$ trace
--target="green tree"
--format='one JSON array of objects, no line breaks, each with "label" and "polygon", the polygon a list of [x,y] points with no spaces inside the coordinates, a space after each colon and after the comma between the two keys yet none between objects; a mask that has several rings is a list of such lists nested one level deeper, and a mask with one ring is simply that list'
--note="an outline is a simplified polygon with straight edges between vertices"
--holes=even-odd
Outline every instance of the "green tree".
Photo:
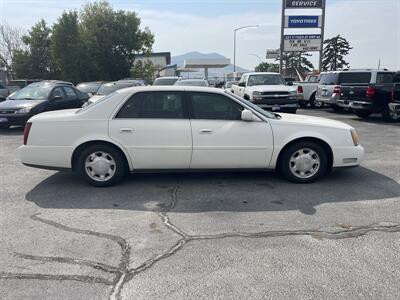
[{"label": "green tree", "polygon": [[27,50],[19,50],[15,51],[14,59],[16,72],[18,77],[40,78],[44,79],[53,78],[55,74],[54,66],[51,60],[50,53],[50,47],[51,39],[50,41],[51,30],[43,19],[42,19],[31,28],[27,35],[22,36],[23,43],[27,46]]},{"label": "green tree", "polygon": [[154,80],[156,72],[157,72],[158,68],[153,64],[151,60],[146,60],[144,61],[140,60],[136,62],[135,62],[133,66],[130,71],[131,77],[136,78],[141,78],[147,81],[147,82],[151,82]]},{"label": "green tree", "polygon": [[344,57],[347,55],[352,48],[347,40],[339,35],[338,35],[330,39],[325,40],[324,43],[323,55],[322,68],[323,71],[331,70],[335,70],[345,68],[343,67],[349,68],[349,63],[345,61]]},{"label": "green tree", "polygon": [[75,83],[91,79],[90,78],[87,73],[89,67],[88,63],[88,57],[83,44],[79,27],[78,13],[74,10],[69,12],[64,12],[58,20],[53,26],[51,41],[51,57],[55,66],[63,79]]},{"label": "green tree", "polygon": [[255,71],[258,72],[279,72],[279,65],[277,64],[265,62],[261,62],[260,64],[255,67]]},{"label": "green tree", "polygon": [[311,54],[304,52],[285,52],[287,53],[283,53],[283,73],[288,76],[296,77],[298,72],[303,76],[313,71],[314,66],[308,58],[312,55]]},{"label": "green tree", "polygon": [[127,12],[120,10],[116,11],[105,1],[87,3],[80,13],[81,37],[90,60],[90,66],[89,74],[93,79],[114,80],[129,76],[130,69],[134,61],[135,54],[149,52],[154,42],[154,38],[152,34],[148,29],[140,30],[140,20],[134,12]]}]

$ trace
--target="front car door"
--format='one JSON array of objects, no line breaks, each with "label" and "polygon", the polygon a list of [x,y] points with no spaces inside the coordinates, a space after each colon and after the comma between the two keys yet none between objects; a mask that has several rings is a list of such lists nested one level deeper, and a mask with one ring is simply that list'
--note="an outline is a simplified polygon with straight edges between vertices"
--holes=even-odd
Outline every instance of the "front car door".
[{"label": "front car door", "polygon": [[58,86],[53,89],[50,95],[50,105],[49,110],[59,110],[67,108],[66,99],[65,93],[64,92],[61,86]]},{"label": "front car door", "polygon": [[137,92],[128,100],[127,100],[120,110],[110,122],[109,127],[110,136],[124,146],[130,154],[134,169],[185,169],[189,168],[192,149],[192,140],[190,124],[185,108],[184,97],[183,92],[172,91]]},{"label": "front car door", "polygon": [[242,104],[223,94],[202,92],[188,92],[187,95],[191,112],[191,122],[193,141],[193,150],[191,163],[190,167],[194,169],[215,168],[268,168],[273,150],[273,137],[270,125],[265,121],[259,119],[254,121],[241,121],[241,113],[244,108]]}]

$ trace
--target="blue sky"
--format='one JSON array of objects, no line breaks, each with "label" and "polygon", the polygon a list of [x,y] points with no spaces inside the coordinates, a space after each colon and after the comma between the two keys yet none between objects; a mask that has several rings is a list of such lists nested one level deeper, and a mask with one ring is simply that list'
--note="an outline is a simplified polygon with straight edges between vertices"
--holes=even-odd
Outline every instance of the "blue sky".
[{"label": "blue sky", "polygon": [[[189,51],[212,52],[218,52],[232,59],[233,52],[232,41],[233,31],[235,27],[251,24],[261,24],[259,28],[241,31],[237,40],[237,61],[238,65],[251,69],[260,61],[257,57],[249,54],[256,54],[263,59],[266,48],[275,48],[279,47],[281,0],[205,0],[201,1],[189,0],[176,0],[172,1],[164,0],[115,0],[110,2],[114,8],[129,10],[135,10],[141,18],[143,26],[148,26],[155,35],[154,51],[169,51],[175,56]],[[352,67],[376,67],[379,58],[383,67],[400,70],[400,0],[327,0],[326,37],[331,37],[340,34],[348,39],[354,48],[348,58]],[[43,17],[49,24],[54,23],[63,10],[78,9],[88,1],[77,0],[13,0],[0,0],[0,19],[20,28],[27,29]],[[316,63],[319,55],[313,55],[312,61]]]}]

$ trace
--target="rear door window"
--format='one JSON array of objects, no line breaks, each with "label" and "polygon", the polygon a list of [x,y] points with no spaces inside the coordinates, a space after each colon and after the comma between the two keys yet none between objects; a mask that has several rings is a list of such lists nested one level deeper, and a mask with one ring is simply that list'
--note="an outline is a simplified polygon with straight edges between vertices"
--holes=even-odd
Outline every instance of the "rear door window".
[{"label": "rear door window", "polygon": [[338,73],[327,73],[325,74],[321,74],[320,79],[320,80],[319,84],[324,85],[337,85],[338,83]]},{"label": "rear door window", "polygon": [[377,76],[376,83],[379,84],[389,84],[393,82],[394,73],[378,73]]},{"label": "rear door window", "polygon": [[371,80],[371,72],[344,72],[339,74],[339,84],[369,84]]}]

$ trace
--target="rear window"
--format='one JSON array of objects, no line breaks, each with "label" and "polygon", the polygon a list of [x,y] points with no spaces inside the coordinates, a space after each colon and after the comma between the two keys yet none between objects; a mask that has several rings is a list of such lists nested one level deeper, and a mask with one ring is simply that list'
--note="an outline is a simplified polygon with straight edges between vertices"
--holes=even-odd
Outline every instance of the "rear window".
[{"label": "rear window", "polygon": [[320,76],[320,79],[319,84],[324,85],[337,85],[338,83],[338,74],[336,73],[329,73],[325,74],[321,74]]},{"label": "rear window", "polygon": [[344,72],[339,74],[339,84],[369,84],[371,80],[371,72]]},{"label": "rear window", "polygon": [[389,84],[393,82],[394,74],[395,73],[378,73],[377,76],[376,83],[379,84]]}]

